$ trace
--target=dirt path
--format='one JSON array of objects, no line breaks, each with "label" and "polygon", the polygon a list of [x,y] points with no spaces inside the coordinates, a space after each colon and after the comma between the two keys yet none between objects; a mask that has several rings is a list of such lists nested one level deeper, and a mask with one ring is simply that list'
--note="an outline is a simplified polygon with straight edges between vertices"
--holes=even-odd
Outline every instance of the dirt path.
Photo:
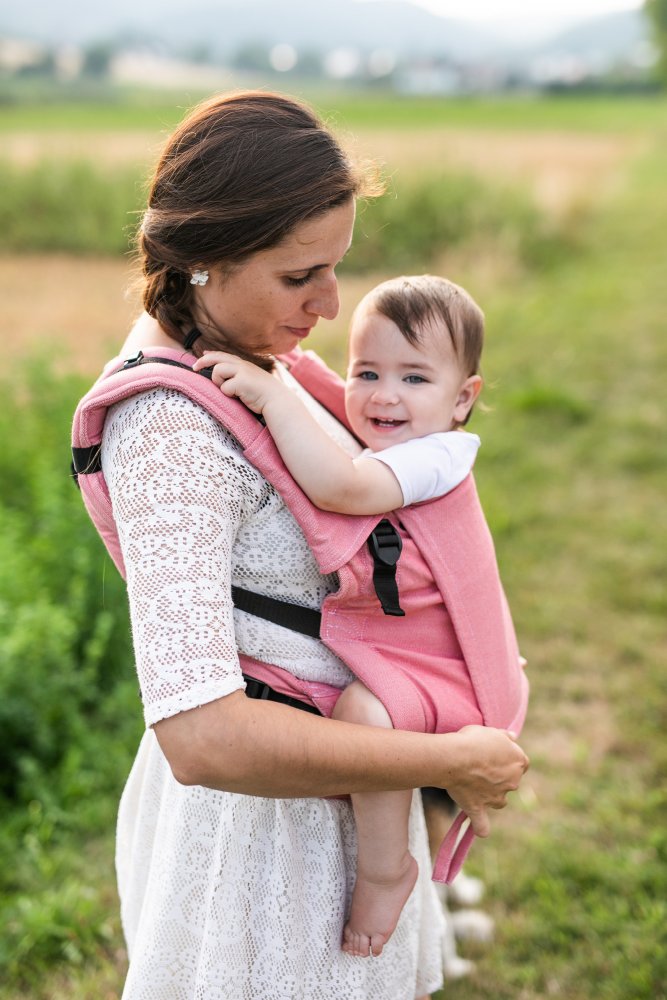
[{"label": "dirt path", "polygon": [[21,255],[17,256],[0,256],[0,292],[5,320],[5,345],[10,359],[24,352],[38,354],[41,349],[52,358],[63,357],[71,367],[81,372],[90,373],[97,371],[127,330],[139,307],[137,299],[126,292],[130,279],[130,267],[125,259],[96,259],[73,257],[65,255]]}]

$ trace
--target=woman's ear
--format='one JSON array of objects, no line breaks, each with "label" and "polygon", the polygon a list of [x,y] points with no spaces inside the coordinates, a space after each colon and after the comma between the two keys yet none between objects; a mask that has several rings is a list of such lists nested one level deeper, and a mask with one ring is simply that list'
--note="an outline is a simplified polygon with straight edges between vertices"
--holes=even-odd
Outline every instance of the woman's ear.
[{"label": "woman's ear", "polygon": [[460,387],[453,415],[454,422],[459,425],[464,423],[480,393],[483,386],[483,378],[479,375],[472,375],[467,378]]}]

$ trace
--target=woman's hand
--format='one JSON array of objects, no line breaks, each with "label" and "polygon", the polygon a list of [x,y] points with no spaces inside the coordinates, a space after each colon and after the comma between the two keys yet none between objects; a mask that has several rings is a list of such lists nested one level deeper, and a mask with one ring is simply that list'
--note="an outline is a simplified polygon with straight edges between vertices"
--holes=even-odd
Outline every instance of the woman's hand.
[{"label": "woman's hand", "polygon": [[491,826],[487,809],[503,809],[507,804],[507,792],[516,790],[524,773],[530,765],[527,756],[517,744],[515,736],[507,731],[478,726],[466,726],[455,735],[459,742],[460,760],[455,779],[442,782],[450,795],[468,816],[475,834],[480,837],[489,836]]},{"label": "woman's hand", "polygon": [[202,369],[212,367],[212,380],[225,395],[238,398],[255,413],[262,414],[270,401],[280,395],[285,390],[281,383],[268,372],[251,363],[234,355],[223,352],[208,352],[197,359],[192,369],[198,371]]}]

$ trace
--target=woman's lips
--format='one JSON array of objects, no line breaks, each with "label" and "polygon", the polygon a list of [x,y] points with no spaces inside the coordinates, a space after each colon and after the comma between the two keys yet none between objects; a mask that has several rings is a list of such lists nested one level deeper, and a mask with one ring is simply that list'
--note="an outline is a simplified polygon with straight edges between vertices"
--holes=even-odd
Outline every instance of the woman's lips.
[{"label": "woman's lips", "polygon": [[312,326],[299,328],[297,327],[288,326],[287,328],[293,336],[295,336],[301,339],[305,339],[310,333],[312,329]]}]

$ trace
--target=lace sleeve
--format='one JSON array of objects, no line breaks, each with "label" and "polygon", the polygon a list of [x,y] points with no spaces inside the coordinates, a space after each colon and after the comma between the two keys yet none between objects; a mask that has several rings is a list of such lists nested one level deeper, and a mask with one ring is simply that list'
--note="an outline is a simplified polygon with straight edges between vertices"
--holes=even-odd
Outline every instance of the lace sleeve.
[{"label": "lace sleeve", "polygon": [[105,428],[102,459],[127,572],[127,584],[135,654],[147,724],[211,701],[243,687],[235,643],[230,592],[231,551],[241,523],[265,502],[268,485],[242,458],[234,439],[208,414],[176,391],[154,390],[120,403],[110,411]]}]

